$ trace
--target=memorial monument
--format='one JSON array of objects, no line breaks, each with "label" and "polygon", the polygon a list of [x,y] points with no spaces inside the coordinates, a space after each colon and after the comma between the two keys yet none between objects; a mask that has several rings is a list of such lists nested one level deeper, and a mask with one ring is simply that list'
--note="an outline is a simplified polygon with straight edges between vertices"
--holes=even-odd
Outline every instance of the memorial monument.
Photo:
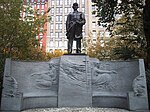
[{"label": "memorial monument", "polygon": [[81,12],[80,12],[76,9],[78,9],[78,4],[76,3],[74,3],[72,7],[74,11],[68,14],[66,24],[66,29],[67,33],[66,34],[68,41],[68,53],[71,54],[72,52],[73,40],[77,41],[76,42],[76,53],[81,53],[81,46],[82,32],[82,28],[86,21],[85,20],[85,15]]},{"label": "memorial monument", "polygon": [[77,55],[66,55],[62,56],[58,58],[54,58],[46,62],[37,62],[17,61],[9,59],[6,59],[5,66],[3,82],[2,98],[1,103],[1,112],[19,112],[22,110],[34,108],[67,107],[89,107],[120,108],[132,110],[148,110],[148,104],[147,89],[145,72],[144,63],[143,59],[128,61],[100,61],[95,58],[91,58],[85,55],[79,55],[81,52],[82,26],[85,24],[85,17],[83,13],[77,11],[78,7],[78,3],[74,3],[73,6],[74,11],[68,15],[66,24],[68,43],[68,53],[71,54],[72,52],[72,48],[73,40],[77,41],[77,47],[76,51]]},{"label": "memorial monument", "polygon": [[130,61],[100,61],[94,58],[90,58],[85,55],[65,55],[58,58],[54,58],[47,62],[36,62],[16,61],[9,59],[6,60],[5,67],[4,79],[3,84],[3,88],[1,106],[1,112],[10,112],[19,111],[32,108],[39,108],[62,107],[102,107],[109,108],[107,107],[116,108],[120,108],[132,110],[148,110],[148,102],[146,81],[144,65],[143,59],[136,60]]}]

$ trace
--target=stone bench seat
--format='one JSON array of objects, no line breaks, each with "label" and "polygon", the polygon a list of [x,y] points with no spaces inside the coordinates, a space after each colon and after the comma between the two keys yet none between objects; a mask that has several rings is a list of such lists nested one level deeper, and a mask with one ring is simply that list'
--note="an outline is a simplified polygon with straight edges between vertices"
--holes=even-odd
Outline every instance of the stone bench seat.
[{"label": "stone bench seat", "polygon": [[89,57],[85,55],[65,55],[58,58],[54,58],[48,61],[42,62],[17,61],[9,59],[6,60],[4,76],[3,83],[3,87],[1,103],[0,111],[18,111],[35,108],[43,108],[80,107],[89,107],[112,108],[121,108],[135,111],[142,110],[148,110],[148,102],[146,81],[144,63],[144,59],[125,61],[100,61],[97,59]]},{"label": "stone bench seat", "polygon": [[127,101],[128,97],[127,99],[127,93],[117,92],[94,92],[92,98],[92,106],[95,107],[100,107],[105,108],[107,107],[120,108],[128,109],[128,105]]},{"label": "stone bench seat", "polygon": [[102,97],[100,96],[107,97],[118,97],[127,98],[127,93],[119,92],[94,92],[92,96],[95,97]]},{"label": "stone bench seat", "polygon": [[38,94],[40,95],[37,94],[36,96],[31,94],[24,94],[23,97],[23,107],[22,108],[23,110],[37,108],[44,108],[57,107],[57,104],[58,96],[56,95],[40,94],[42,95]]}]

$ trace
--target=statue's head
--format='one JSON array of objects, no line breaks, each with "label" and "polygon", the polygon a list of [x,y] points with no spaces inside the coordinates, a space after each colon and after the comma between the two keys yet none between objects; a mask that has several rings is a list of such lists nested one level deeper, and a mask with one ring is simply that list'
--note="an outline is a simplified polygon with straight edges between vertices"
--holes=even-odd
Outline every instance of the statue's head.
[{"label": "statue's head", "polygon": [[75,10],[79,9],[78,8],[78,3],[73,3],[72,9],[73,8]]}]

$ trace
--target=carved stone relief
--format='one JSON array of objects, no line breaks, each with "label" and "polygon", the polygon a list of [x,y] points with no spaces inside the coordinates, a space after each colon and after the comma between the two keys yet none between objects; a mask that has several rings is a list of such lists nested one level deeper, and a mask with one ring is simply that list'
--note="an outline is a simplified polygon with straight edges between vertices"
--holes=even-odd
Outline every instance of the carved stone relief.
[{"label": "carved stone relief", "polygon": [[3,92],[3,96],[8,97],[15,97],[19,94],[18,89],[18,84],[15,78],[9,75],[6,75],[5,78],[5,84]]},{"label": "carved stone relief", "polygon": [[60,66],[61,73],[65,74],[64,75],[64,76],[70,84],[76,84],[78,86],[84,86],[86,83],[86,75],[85,72],[86,74],[85,70],[86,72],[85,64],[80,64],[82,63],[77,64],[79,63],[74,63],[67,60],[62,60],[62,66]]},{"label": "carved stone relief", "polygon": [[98,89],[98,91],[101,90],[106,90],[111,91],[116,89],[117,88],[117,84],[116,81],[113,80],[116,78],[117,74],[117,72],[112,70],[108,70],[111,68],[109,66],[111,65],[108,64],[94,63],[94,67],[92,69],[92,85],[93,89],[97,91]]},{"label": "carved stone relief", "polygon": [[134,94],[136,96],[146,96],[146,87],[145,83],[147,83],[143,80],[145,79],[144,76],[140,75],[136,77],[133,81],[133,86],[132,84],[133,88]]},{"label": "carved stone relief", "polygon": [[32,80],[36,80],[34,82],[36,83],[34,84],[36,88],[41,89],[52,89],[50,88],[54,85],[57,85],[57,65],[53,63],[49,63],[49,70],[48,71],[44,71],[36,73],[34,73],[30,75]]}]

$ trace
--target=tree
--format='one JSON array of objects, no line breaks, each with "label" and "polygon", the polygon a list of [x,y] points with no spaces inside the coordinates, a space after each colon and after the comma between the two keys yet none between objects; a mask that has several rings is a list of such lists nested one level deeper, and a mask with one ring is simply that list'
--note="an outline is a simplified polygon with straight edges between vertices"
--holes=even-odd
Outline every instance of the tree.
[{"label": "tree", "polygon": [[49,60],[49,59],[62,56],[64,53],[63,51],[59,49],[55,49],[54,52],[48,53],[46,55],[46,59]]},{"label": "tree", "polygon": [[114,42],[113,38],[110,38],[100,37],[100,31],[98,35],[97,34],[97,38],[96,42],[93,42],[92,37],[91,39],[92,35],[89,35],[89,37],[87,41],[86,40],[87,44],[87,54],[91,57],[96,58],[100,60],[109,60],[113,57],[111,57],[112,49],[114,46],[113,47],[114,43],[112,42]]},{"label": "tree", "polygon": [[145,6],[143,8],[143,17],[144,31],[147,41],[147,56],[148,64],[147,65],[150,70],[150,0],[145,0]]},{"label": "tree", "polygon": [[[0,78],[1,76],[0,84],[1,82],[0,86],[1,88],[4,65],[4,62],[6,58],[21,59],[28,60],[26,59],[35,60],[40,60],[45,58],[46,54],[42,52],[42,51],[39,46],[39,40],[35,38],[40,32],[44,33],[45,31],[45,29],[41,31],[40,29],[43,28],[45,23],[49,21],[48,12],[49,10],[47,11],[43,14],[39,14],[37,9],[34,11],[28,4],[28,6],[23,4],[23,0],[0,0]],[[23,13],[27,14],[24,17],[23,15],[22,17]]]},{"label": "tree", "polygon": [[[150,0],[145,0],[145,5],[143,1],[144,0],[96,0],[95,2],[98,8],[97,9],[97,15],[99,18],[99,25],[101,25],[101,21],[103,23],[107,23],[106,26],[111,33],[113,38],[115,36],[118,36],[114,38],[119,38],[120,42],[116,43],[118,47],[113,48],[119,57],[120,58],[129,59],[127,58],[132,58],[136,56],[145,58],[145,52],[144,52],[146,48],[147,53],[147,64],[146,62],[147,74],[148,90],[150,90],[149,80],[150,73],[149,75],[150,63]],[[116,21],[118,22],[114,21],[118,18],[115,17],[119,15],[123,16],[122,17],[121,19],[126,19],[121,21],[123,22]],[[145,38],[148,46],[145,48],[146,42],[145,44]],[[114,26],[118,28],[118,29],[113,30]],[[145,37],[144,39],[143,33],[144,33],[146,38]],[[130,34],[129,35],[129,36],[126,35]],[[130,55],[125,55],[128,54]],[[150,96],[150,91],[149,94]],[[142,19],[142,23],[141,21]]]},{"label": "tree", "polygon": [[142,15],[141,11],[137,11],[134,15],[121,15],[123,16],[114,22],[112,34],[111,33],[112,38],[115,38],[119,41],[116,41],[116,45],[114,49],[113,48],[113,53],[114,55],[118,55],[118,58],[125,59],[142,58],[146,59],[146,40],[144,34],[143,28]]},{"label": "tree", "polygon": [[[44,33],[44,29],[42,32],[39,28],[43,28],[45,23],[49,20],[46,13],[46,11],[44,15],[40,14],[38,14],[38,10],[34,11],[35,10],[32,10],[30,6],[26,7],[23,5],[22,0],[1,0],[0,5],[1,8],[0,12],[1,16],[0,25],[0,44],[1,48],[0,50],[4,57],[9,57],[23,59],[33,59],[34,56],[37,51],[38,55],[40,51],[39,46],[39,40],[35,38],[40,32]],[[27,14],[23,17],[21,16],[23,13]],[[37,58],[39,57],[34,57]]]},{"label": "tree", "polygon": [[[119,15],[128,16],[128,15],[132,16],[136,15],[139,11],[142,12],[143,18],[141,19],[143,19],[145,35],[147,40],[147,53],[148,63],[150,63],[150,59],[148,58],[150,55],[150,49],[149,51],[150,45],[150,40],[149,42],[150,34],[150,26],[149,28],[150,24],[149,25],[150,21],[150,0],[146,0],[145,5],[144,4],[143,0],[95,0],[96,6],[98,7],[97,10],[97,15],[99,18],[99,25],[101,25],[101,23],[108,23],[106,24],[109,31],[112,31],[112,29],[111,29],[115,23],[116,17]],[[142,11],[143,9],[143,13]],[[130,19],[129,17],[128,19]]]}]

